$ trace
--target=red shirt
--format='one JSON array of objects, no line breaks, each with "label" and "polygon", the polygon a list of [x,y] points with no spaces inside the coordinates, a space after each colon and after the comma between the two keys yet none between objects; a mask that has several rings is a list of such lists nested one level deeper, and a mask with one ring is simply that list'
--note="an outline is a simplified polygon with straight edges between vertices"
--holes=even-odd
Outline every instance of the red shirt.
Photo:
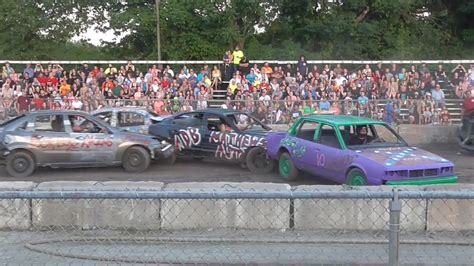
[{"label": "red shirt", "polygon": [[56,87],[57,86],[59,81],[58,80],[56,77],[49,77],[48,80],[48,82],[51,82],[52,86]]},{"label": "red shirt", "polygon": [[35,98],[33,101],[34,104],[36,109],[38,110],[43,109],[43,105],[44,103],[43,99],[39,98]]},{"label": "red shirt", "polygon": [[20,111],[28,111],[30,102],[28,98],[25,96],[19,96],[17,102],[18,102],[19,110]]},{"label": "red shirt", "polygon": [[166,89],[170,87],[170,82],[166,79],[164,79],[161,84],[162,88],[165,88]]},{"label": "red shirt", "polygon": [[46,86],[48,81],[48,77],[38,77],[37,79],[41,86]]}]

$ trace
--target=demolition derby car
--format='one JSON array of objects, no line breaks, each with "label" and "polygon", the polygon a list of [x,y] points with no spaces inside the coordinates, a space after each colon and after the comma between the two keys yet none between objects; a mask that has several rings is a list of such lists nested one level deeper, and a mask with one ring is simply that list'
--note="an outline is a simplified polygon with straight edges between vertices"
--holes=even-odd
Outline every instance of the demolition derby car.
[{"label": "demolition derby car", "polygon": [[114,128],[86,113],[77,111],[38,111],[18,116],[0,125],[0,161],[6,165],[6,170],[9,175],[16,177],[25,177],[31,175],[37,166],[64,167],[91,167],[121,165],[127,172],[141,172],[147,170],[151,159],[166,159],[173,158],[174,146],[164,141],[158,141],[150,136],[122,131]]},{"label": "demolition derby car", "polygon": [[287,180],[295,180],[300,170],[336,181],[350,185],[419,185],[453,183],[457,183],[457,177],[453,172],[453,163],[429,152],[409,146],[393,129],[383,122],[369,119],[350,116],[322,116],[314,115],[300,118],[287,132],[273,133],[267,137],[268,145],[268,155],[273,159],[278,160],[280,176]]},{"label": "demolition derby car", "polygon": [[459,145],[464,149],[471,152],[474,152],[474,97],[470,97],[463,102],[463,111],[462,124],[458,132],[459,141]]},{"label": "demolition derby car", "polygon": [[162,121],[165,118],[153,112],[144,108],[136,107],[117,107],[113,108],[108,107],[90,112],[93,116],[101,119],[113,127],[119,128],[126,131],[135,132],[144,134],[148,134],[148,127],[152,124]]},{"label": "demolition derby car", "polygon": [[207,109],[196,111],[177,114],[164,119],[160,123],[154,124],[149,127],[149,134],[166,141],[173,142],[178,155],[190,155],[195,158],[200,159],[206,157],[226,160],[240,163],[243,166],[248,168],[251,172],[258,173],[263,173],[270,172],[274,167],[274,162],[267,157],[266,152],[266,136],[271,129],[249,114],[232,110],[222,109]]}]

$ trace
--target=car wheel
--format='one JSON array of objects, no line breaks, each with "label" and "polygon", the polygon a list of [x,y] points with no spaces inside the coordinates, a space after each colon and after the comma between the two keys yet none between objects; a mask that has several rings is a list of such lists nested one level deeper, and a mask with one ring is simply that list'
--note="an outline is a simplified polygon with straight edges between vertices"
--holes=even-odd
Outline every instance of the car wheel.
[{"label": "car wheel", "polygon": [[169,165],[174,165],[177,159],[177,154],[174,152],[172,155],[164,160],[164,164]]},{"label": "car wheel", "polygon": [[127,149],[123,157],[122,162],[123,168],[128,172],[142,172],[146,170],[149,166],[150,164],[150,155],[147,151],[147,150],[141,147],[135,146],[134,146]]},{"label": "car wheel", "polygon": [[279,170],[280,176],[284,179],[288,181],[293,181],[297,179],[298,177],[299,172],[297,168],[295,167],[289,154],[285,152],[280,155],[279,160]]},{"label": "car wheel", "polygon": [[7,156],[6,163],[6,170],[9,175],[15,177],[26,177],[31,175],[34,171],[36,167],[35,162],[33,157],[30,153],[23,151],[14,151]]},{"label": "car wheel", "polygon": [[368,184],[367,179],[363,171],[358,168],[353,168],[347,173],[346,180],[346,184],[352,186],[364,186]]},{"label": "car wheel", "polygon": [[274,161],[267,157],[266,150],[260,147],[254,147],[247,153],[246,158],[246,165],[249,170],[253,173],[262,174],[272,171],[275,165]]}]

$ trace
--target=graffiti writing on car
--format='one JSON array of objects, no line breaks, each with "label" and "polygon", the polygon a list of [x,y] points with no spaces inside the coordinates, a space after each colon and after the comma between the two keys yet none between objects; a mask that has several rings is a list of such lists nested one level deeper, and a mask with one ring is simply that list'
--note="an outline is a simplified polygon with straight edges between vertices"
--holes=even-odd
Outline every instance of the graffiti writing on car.
[{"label": "graffiti writing on car", "polygon": [[87,136],[83,139],[61,138],[55,138],[43,139],[36,135],[32,135],[31,144],[36,147],[40,149],[55,150],[63,150],[70,151],[86,149],[91,149],[97,147],[110,147],[114,144],[111,140],[99,139],[92,136]]},{"label": "graffiti writing on car", "polygon": [[179,130],[178,134],[175,135],[175,148],[179,151],[184,150],[182,149],[190,148],[194,145],[199,145],[201,142],[201,135],[198,128],[191,128],[183,129]]},{"label": "graffiti writing on car", "polygon": [[299,158],[303,157],[306,151],[306,146],[304,145],[300,145],[297,140],[289,137],[285,137],[287,138],[282,139],[280,143],[283,146],[287,146],[290,150],[290,151],[295,157]]},{"label": "graffiti writing on car", "polygon": [[215,156],[219,158],[223,158],[231,160],[234,159],[240,159],[249,147],[263,146],[266,145],[266,139],[262,137],[247,135],[249,134],[241,134],[233,132],[231,133],[224,133],[212,131],[209,141],[212,144],[218,144],[217,148],[215,152]]},{"label": "graffiti writing on car", "polygon": [[325,165],[325,154],[323,153],[318,152],[316,155],[316,165],[319,167],[324,167]]}]

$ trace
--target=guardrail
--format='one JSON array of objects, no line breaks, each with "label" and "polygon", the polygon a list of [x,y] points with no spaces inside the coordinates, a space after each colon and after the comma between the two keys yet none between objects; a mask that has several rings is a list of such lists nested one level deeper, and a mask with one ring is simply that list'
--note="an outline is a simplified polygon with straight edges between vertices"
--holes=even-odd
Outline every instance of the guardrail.
[{"label": "guardrail", "polygon": [[466,184],[462,186],[389,188],[384,187],[304,186],[292,187],[285,184],[240,183],[185,183],[164,185],[158,182],[50,182],[37,185],[19,183],[8,186],[2,185],[0,203],[5,207],[0,214],[0,253],[3,262],[15,264],[48,263],[80,263],[98,261],[110,263],[216,263],[243,264],[254,263],[311,264],[315,263],[356,264],[470,264],[474,258],[474,242],[472,236],[474,229],[474,187]]}]

